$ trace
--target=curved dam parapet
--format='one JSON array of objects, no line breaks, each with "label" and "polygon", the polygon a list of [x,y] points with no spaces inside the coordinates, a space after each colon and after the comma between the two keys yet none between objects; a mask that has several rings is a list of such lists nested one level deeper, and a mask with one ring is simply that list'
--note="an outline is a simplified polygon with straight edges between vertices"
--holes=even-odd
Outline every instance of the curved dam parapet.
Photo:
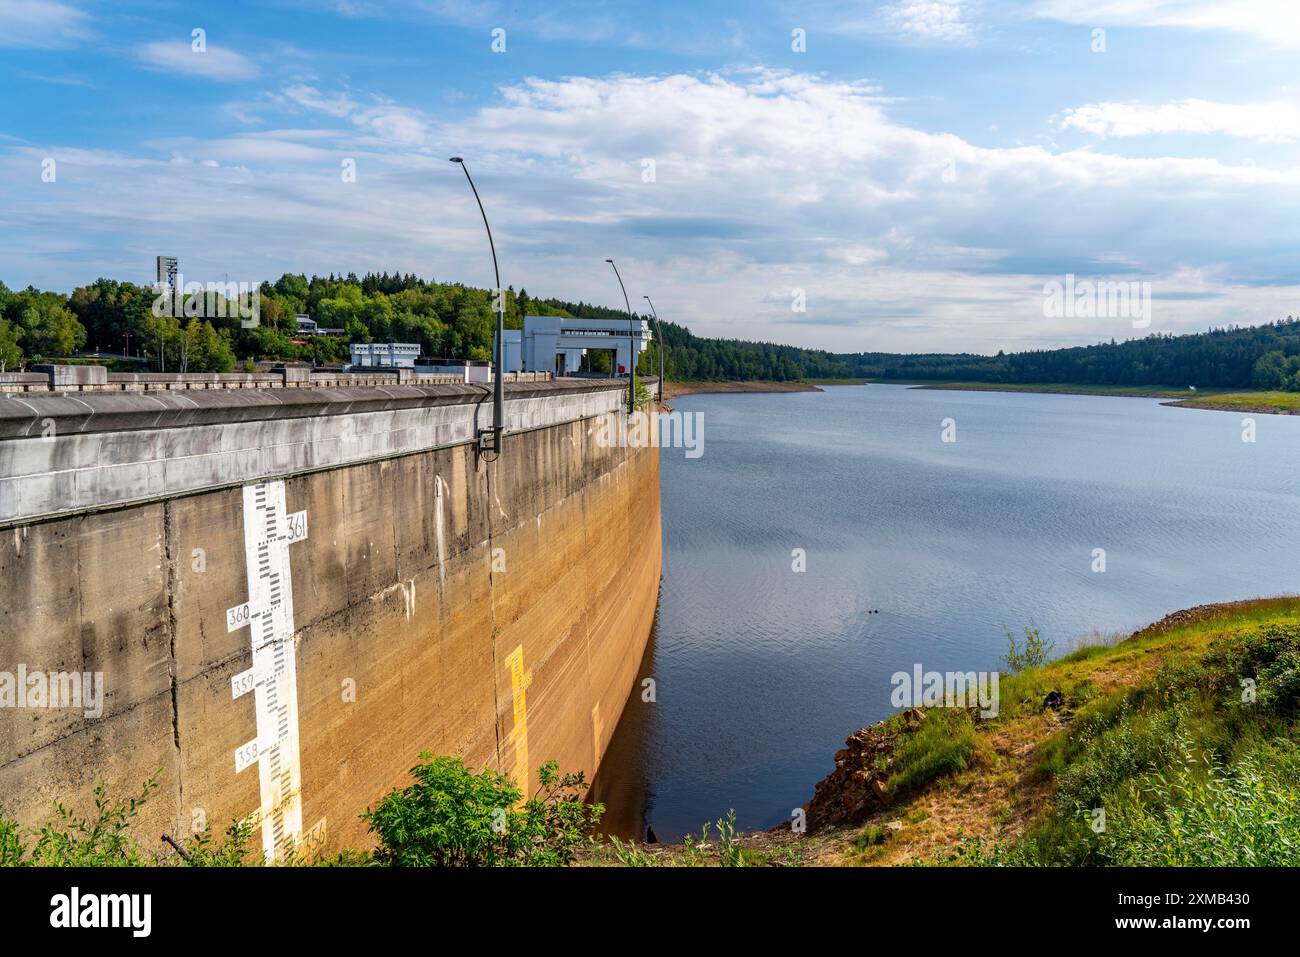
[{"label": "curved dam parapet", "polygon": [[593,777],[629,694],[654,619],[661,560],[658,450],[603,446],[597,417],[620,413],[627,385],[611,380],[559,380],[506,385],[507,432],[499,461],[477,451],[475,435],[492,417],[489,391],[474,385],[403,385],[121,393],[31,393],[0,398],[0,807],[25,824],[45,821],[54,799],[81,810],[100,781],[116,796],[131,795],[156,772],[160,787],[141,810],[141,834],[184,833],[256,814],[267,856],[279,856],[295,845],[328,850],[369,844],[360,813],[392,787],[404,785],[420,751],[462,756],[470,766],[498,768],[537,789],[536,768],[549,758]]}]

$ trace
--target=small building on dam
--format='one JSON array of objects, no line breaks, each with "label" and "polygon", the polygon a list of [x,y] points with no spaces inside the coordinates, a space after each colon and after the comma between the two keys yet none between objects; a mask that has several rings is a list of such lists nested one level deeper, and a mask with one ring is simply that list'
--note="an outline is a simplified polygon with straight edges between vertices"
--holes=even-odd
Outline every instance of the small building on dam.
[{"label": "small building on dam", "polygon": [[535,791],[537,767],[549,759],[593,777],[633,684],[653,622],[661,569],[658,451],[603,446],[597,417],[622,414],[626,383],[612,379],[557,379],[545,373],[507,376],[502,454],[479,451],[477,433],[492,423],[491,387],[395,373],[322,376],[293,371],[225,376],[103,375],[53,368],[0,380],[0,807],[26,825],[46,821],[54,801],[86,810],[97,782],[124,798],[157,773],[158,789],[142,809],[140,834],[157,835],[256,816],[263,850],[274,859],[293,847],[328,850],[369,845],[360,813],[393,787],[404,786],[421,751],[461,756],[469,766],[498,768]]}]

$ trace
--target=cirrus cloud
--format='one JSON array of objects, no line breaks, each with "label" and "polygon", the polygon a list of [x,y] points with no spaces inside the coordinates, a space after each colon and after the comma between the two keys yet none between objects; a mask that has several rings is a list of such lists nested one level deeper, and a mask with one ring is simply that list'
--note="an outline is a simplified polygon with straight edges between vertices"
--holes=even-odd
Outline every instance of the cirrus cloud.
[{"label": "cirrus cloud", "polygon": [[[1300,295],[1300,226],[1289,212],[1300,197],[1300,166],[1231,165],[1212,158],[1118,156],[1093,149],[992,148],[904,123],[877,84],[781,70],[530,78],[499,88],[489,105],[443,120],[382,96],[296,84],[263,99],[271,129],[225,136],[195,135],[142,145],[136,152],[13,149],[0,153],[0,200],[16,225],[0,239],[0,256],[21,279],[54,286],[119,273],[124,260],[146,266],[161,247],[181,255],[189,272],[275,278],[281,271],[338,272],[395,269],[488,285],[478,209],[446,156],[466,155],[489,211],[506,281],[533,294],[615,303],[603,258],[616,255],[629,284],[654,294],[659,310],[701,332],[850,349],[991,351],[1131,336],[1132,328],[1102,320],[1047,320],[1041,307],[1044,280],[1064,276],[1152,280],[1158,305],[1153,329],[1179,331],[1273,319]],[[37,173],[44,154],[60,160],[58,184],[42,184]],[[793,289],[806,290],[807,312],[791,311]],[[346,159],[357,175],[340,177]]]},{"label": "cirrus cloud", "polygon": [[177,73],[226,82],[246,81],[259,76],[260,70],[253,61],[239,53],[209,44],[202,51],[194,50],[188,41],[157,41],[139,47],[136,52],[138,62],[146,68],[162,72]]}]

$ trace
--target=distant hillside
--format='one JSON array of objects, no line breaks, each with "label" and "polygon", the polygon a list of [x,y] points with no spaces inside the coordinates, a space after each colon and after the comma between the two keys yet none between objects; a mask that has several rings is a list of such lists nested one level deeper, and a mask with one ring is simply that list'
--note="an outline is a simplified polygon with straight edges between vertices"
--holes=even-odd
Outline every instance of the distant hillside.
[{"label": "distant hillside", "polygon": [[834,357],[851,364],[855,377],[964,381],[999,383],[1069,383],[1124,386],[1153,385],[1300,390],[1300,320],[1288,319],[1256,327],[1222,329],[1184,336],[1159,335],[1118,343],[986,356],[971,355],[862,353]]},{"label": "distant hillside", "polygon": [[[33,289],[12,291],[0,282],[0,369],[85,349],[157,360],[162,351],[170,368],[186,367],[191,371],[226,371],[256,359],[346,360],[349,341],[418,341],[425,356],[488,359],[494,323],[491,291],[410,275],[372,274],[321,277],[289,274],[261,286],[260,325],[245,330],[236,316],[155,317],[150,309],[156,293],[149,287],[102,278],[67,295]],[[963,354],[834,353],[766,342],[700,337],[673,321],[662,324],[665,367],[669,379],[741,381],[857,378],[998,383],[1064,383],[1123,386],[1162,385],[1300,391],[1300,321],[1289,318],[1269,324],[1182,336],[1156,335],[1120,343],[987,356]],[[625,311],[555,298],[538,299],[510,288],[505,295],[506,326],[518,329],[526,313],[607,319],[625,319]],[[300,338],[294,317],[305,312],[323,326],[345,330],[340,338]],[[660,344],[656,340],[640,358],[639,372],[658,372]],[[604,354],[592,354],[589,367],[599,370]]]}]

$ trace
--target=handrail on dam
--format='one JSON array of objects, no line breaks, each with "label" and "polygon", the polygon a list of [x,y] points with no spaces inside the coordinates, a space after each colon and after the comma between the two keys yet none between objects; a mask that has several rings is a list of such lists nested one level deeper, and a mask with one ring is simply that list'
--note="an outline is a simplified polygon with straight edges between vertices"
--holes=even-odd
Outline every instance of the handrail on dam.
[{"label": "handrail on dam", "polygon": [[[351,372],[316,371],[306,367],[287,366],[267,372],[237,373],[112,373],[102,366],[85,366],[37,364],[28,372],[0,372],[0,394],[34,392],[130,392],[294,388],[324,388],[350,386],[421,385],[466,383],[465,375],[421,372],[409,369],[355,371]],[[507,372],[502,377],[503,383],[549,381],[556,377],[551,372]]]},{"label": "handrail on dam", "polygon": [[[172,390],[141,392],[88,391],[0,394],[0,528],[51,516],[78,513],[345,466],[475,442],[491,410],[491,389],[483,384],[437,383],[326,386],[286,389],[261,388]],[[561,378],[505,382],[507,433],[521,433],[621,411],[623,386],[621,379]]]}]

